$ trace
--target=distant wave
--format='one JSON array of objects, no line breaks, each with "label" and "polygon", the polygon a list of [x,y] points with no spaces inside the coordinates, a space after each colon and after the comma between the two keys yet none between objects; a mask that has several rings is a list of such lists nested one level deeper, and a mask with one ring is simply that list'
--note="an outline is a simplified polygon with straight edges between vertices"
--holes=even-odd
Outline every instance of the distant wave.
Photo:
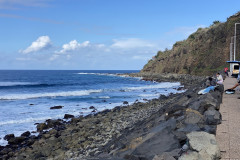
[{"label": "distant wave", "polygon": [[85,75],[98,75],[111,76],[118,76],[116,74],[104,73],[91,73],[81,72],[76,74]]},{"label": "distant wave", "polygon": [[111,97],[107,96],[100,96],[97,98],[104,99],[109,99]]},{"label": "distant wave", "polygon": [[75,96],[79,96],[90,95],[92,93],[98,93],[103,91],[101,90],[82,90],[80,91],[71,91],[61,92],[45,93],[29,94],[15,94],[3,96],[0,96],[0,100],[13,100],[30,99],[38,98],[49,97],[60,97]]},{"label": "distant wave", "polygon": [[178,82],[174,83],[168,82],[162,82],[164,83],[155,84],[157,85],[152,85],[137,87],[128,87],[123,89],[126,91],[138,90],[151,89],[157,89],[164,88],[162,89],[167,88],[165,89],[170,88],[180,86],[180,83]]},{"label": "distant wave", "polygon": [[38,118],[29,118],[21,120],[13,120],[0,122],[0,127],[2,125],[13,124],[17,124],[26,123],[33,122],[42,121],[47,119],[51,119],[53,117],[40,117]]},{"label": "distant wave", "polygon": [[159,97],[161,95],[159,94],[140,94],[139,97]]},{"label": "distant wave", "polygon": [[0,82],[0,87],[14,86],[19,86],[32,85],[39,85],[39,83],[24,82]]},{"label": "distant wave", "polygon": [[16,88],[21,87],[19,88],[24,87],[49,87],[57,85],[55,84],[49,84],[39,83],[23,82],[0,82],[0,89],[3,88]]}]

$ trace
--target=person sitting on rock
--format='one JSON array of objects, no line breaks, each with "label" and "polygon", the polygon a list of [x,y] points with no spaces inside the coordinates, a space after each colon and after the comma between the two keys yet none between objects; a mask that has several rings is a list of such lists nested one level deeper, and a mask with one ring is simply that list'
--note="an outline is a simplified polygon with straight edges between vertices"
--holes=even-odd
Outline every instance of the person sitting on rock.
[{"label": "person sitting on rock", "polygon": [[217,78],[217,82],[215,83],[219,84],[223,84],[223,78],[221,74],[219,73],[216,74]]}]

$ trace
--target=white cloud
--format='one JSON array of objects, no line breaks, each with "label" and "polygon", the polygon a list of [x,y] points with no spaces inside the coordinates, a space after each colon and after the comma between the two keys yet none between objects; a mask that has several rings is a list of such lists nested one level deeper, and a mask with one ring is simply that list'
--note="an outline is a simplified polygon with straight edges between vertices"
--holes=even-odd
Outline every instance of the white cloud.
[{"label": "white cloud", "polygon": [[113,44],[110,46],[113,48],[130,49],[137,48],[151,47],[155,47],[155,45],[154,44],[144,40],[136,38],[130,38],[128,39],[115,39]]},{"label": "white cloud", "polygon": [[19,51],[23,53],[26,54],[39,51],[43,50],[51,46],[51,42],[49,37],[47,36],[43,36],[39,37],[36,41],[32,42],[32,43],[29,47],[22,51],[21,50]]},{"label": "white cloud", "polygon": [[88,41],[82,42],[84,43],[79,43],[75,40],[70,41],[69,43],[65,44],[62,46],[62,50],[61,50],[58,52],[56,53],[66,53],[66,52],[78,50],[78,49],[90,46],[90,42]]}]

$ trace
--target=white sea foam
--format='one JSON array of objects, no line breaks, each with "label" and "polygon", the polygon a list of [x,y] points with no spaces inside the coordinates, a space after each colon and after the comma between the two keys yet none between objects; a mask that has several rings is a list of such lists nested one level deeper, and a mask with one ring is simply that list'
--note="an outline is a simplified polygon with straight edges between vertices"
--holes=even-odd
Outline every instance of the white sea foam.
[{"label": "white sea foam", "polygon": [[128,87],[123,90],[127,91],[138,90],[151,89],[155,89],[166,88],[170,88],[178,86],[180,86],[180,83],[178,82],[174,83],[166,82],[162,82],[164,83],[155,84],[157,85],[152,85],[137,87]]},{"label": "white sea foam", "polygon": [[6,146],[8,143],[8,141],[7,141],[2,138],[0,138],[0,145],[2,146]]},{"label": "white sea foam", "polygon": [[156,97],[160,96],[160,94],[140,94],[139,97]]},{"label": "white sea foam", "polygon": [[104,73],[89,73],[81,72],[76,74],[85,75],[99,75],[112,76],[118,76],[116,74]]},{"label": "white sea foam", "polygon": [[79,91],[71,91],[61,92],[45,93],[29,94],[14,94],[2,96],[0,96],[0,100],[12,100],[29,99],[39,98],[48,97],[57,97],[62,96],[60,97],[75,96],[79,96],[90,95],[92,93],[98,93],[103,91],[101,90],[81,90]]},{"label": "white sea foam", "polygon": [[100,96],[97,98],[106,99],[110,99],[110,97],[108,96]]},{"label": "white sea foam", "polygon": [[0,126],[4,125],[15,124],[19,124],[32,122],[36,122],[43,121],[47,119],[51,119],[53,117],[41,117],[37,118],[32,118],[22,119],[14,120],[4,121],[0,122]]},{"label": "white sea foam", "polygon": [[38,83],[24,82],[0,82],[0,86],[2,87],[11,86],[17,86],[30,85],[37,85]]}]

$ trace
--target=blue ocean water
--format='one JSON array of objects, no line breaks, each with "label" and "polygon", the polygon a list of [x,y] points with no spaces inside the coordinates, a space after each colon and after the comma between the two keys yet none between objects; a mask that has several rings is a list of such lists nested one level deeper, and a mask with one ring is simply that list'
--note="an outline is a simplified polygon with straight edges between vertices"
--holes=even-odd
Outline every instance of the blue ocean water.
[{"label": "blue ocean water", "polygon": [[[161,94],[166,95],[173,93],[179,93],[176,88],[180,87],[180,83],[169,83],[171,82],[158,83],[143,81],[139,78],[134,78],[115,75],[118,73],[128,73],[139,72],[137,71],[103,71],[63,70],[59,71],[53,70],[49,71],[31,70],[0,70],[0,145],[6,145],[6,141],[2,138],[7,134],[13,133],[17,136],[26,131],[36,131],[36,127],[35,123],[43,122],[47,119],[52,119],[63,118],[65,113],[76,115],[74,116],[91,114],[92,110],[88,107],[93,106],[99,111],[106,109],[110,109],[116,106],[123,105],[123,100],[132,103],[136,100],[143,101],[143,99],[149,99],[158,98]],[[50,110],[50,107],[58,105],[65,106],[61,109],[55,110]]]}]

